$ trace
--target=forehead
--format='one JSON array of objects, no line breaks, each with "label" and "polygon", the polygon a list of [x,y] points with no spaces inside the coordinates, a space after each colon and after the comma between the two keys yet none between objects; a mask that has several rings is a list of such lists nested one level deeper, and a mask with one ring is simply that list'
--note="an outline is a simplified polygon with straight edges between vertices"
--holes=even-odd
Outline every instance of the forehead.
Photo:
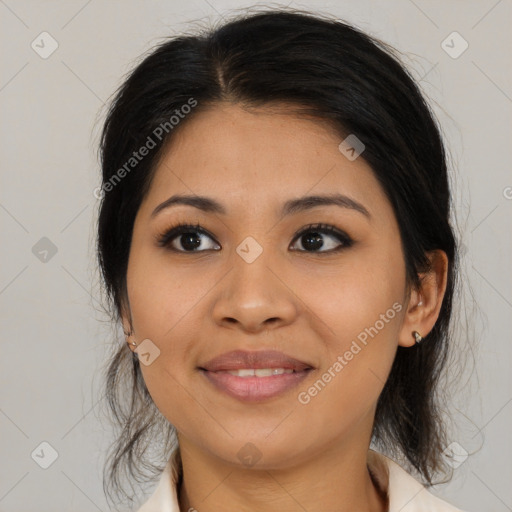
[{"label": "forehead", "polygon": [[264,107],[248,111],[236,105],[222,104],[197,113],[175,133],[167,146],[157,167],[146,201],[149,207],[167,199],[171,194],[178,193],[213,196],[234,213],[278,205],[293,197],[323,193],[342,193],[365,205],[373,216],[390,215],[390,205],[370,166],[360,157],[351,162],[339,149],[342,137],[326,124],[288,112]]}]

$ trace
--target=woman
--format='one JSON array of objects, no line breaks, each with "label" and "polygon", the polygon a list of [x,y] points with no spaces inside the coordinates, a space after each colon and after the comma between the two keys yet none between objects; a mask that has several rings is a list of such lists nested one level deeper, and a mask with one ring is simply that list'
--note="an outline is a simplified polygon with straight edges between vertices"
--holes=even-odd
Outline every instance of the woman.
[{"label": "woman", "polygon": [[[98,257],[114,319],[122,323],[127,340],[109,362],[107,381],[108,400],[122,431],[111,453],[106,485],[120,494],[123,467],[139,482],[144,468],[159,469],[145,453],[151,448],[166,465],[156,489],[139,511],[295,510],[378,511],[458,511],[425,489],[444,468],[442,454],[447,444],[435,388],[446,358],[452,299],[456,283],[457,247],[449,221],[451,206],[445,151],[435,119],[413,80],[386,45],[342,22],[300,12],[274,10],[235,19],[203,35],[176,37],[152,51],[127,78],[115,97],[104,126],[101,149],[103,170],[102,199],[98,224]],[[390,458],[400,458],[414,476]]]}]

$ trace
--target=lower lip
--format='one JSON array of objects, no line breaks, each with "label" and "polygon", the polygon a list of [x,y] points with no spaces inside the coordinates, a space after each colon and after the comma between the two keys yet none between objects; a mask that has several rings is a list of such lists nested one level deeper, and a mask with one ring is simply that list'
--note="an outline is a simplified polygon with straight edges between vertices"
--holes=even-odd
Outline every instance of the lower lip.
[{"label": "lower lip", "polygon": [[218,389],[237,399],[248,402],[255,402],[265,400],[279,395],[295,387],[305,379],[311,370],[307,370],[286,374],[277,375],[266,377],[240,377],[226,373],[217,373],[201,369],[201,371],[212,384]]}]

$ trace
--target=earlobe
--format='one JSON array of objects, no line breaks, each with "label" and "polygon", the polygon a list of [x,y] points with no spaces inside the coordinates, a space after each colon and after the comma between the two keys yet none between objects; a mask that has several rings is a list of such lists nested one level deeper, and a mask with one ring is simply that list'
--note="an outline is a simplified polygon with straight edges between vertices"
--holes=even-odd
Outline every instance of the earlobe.
[{"label": "earlobe", "polygon": [[420,275],[420,287],[411,291],[408,306],[399,335],[398,344],[404,347],[412,347],[419,343],[428,343],[428,334],[433,328],[438,318],[442,304],[446,288],[448,269],[449,262],[445,252],[441,250],[436,250],[428,252],[428,255],[431,265],[430,271]]},{"label": "earlobe", "polygon": [[131,327],[127,329],[123,327],[125,338],[126,338],[126,342],[131,350],[134,351],[137,346],[137,344],[133,338],[133,330]]},{"label": "earlobe", "polygon": [[137,346],[137,344],[133,338],[134,333],[133,330],[131,318],[131,315],[127,314],[125,309],[123,306],[121,314],[121,318],[123,327],[123,331],[126,339],[126,342],[131,350],[134,351]]},{"label": "earlobe", "polygon": [[130,336],[126,336],[126,341],[131,351],[132,350],[134,352],[137,346],[137,344],[136,342],[132,340]]}]

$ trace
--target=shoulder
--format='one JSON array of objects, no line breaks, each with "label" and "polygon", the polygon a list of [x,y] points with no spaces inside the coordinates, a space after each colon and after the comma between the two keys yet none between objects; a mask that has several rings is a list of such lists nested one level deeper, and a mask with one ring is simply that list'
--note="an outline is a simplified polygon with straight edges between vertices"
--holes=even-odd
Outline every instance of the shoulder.
[{"label": "shoulder", "polygon": [[460,509],[452,505],[431,493],[418,481],[393,460],[377,452],[370,450],[368,458],[368,464],[371,471],[375,476],[381,487],[388,495],[389,507],[389,512],[465,512]]}]

